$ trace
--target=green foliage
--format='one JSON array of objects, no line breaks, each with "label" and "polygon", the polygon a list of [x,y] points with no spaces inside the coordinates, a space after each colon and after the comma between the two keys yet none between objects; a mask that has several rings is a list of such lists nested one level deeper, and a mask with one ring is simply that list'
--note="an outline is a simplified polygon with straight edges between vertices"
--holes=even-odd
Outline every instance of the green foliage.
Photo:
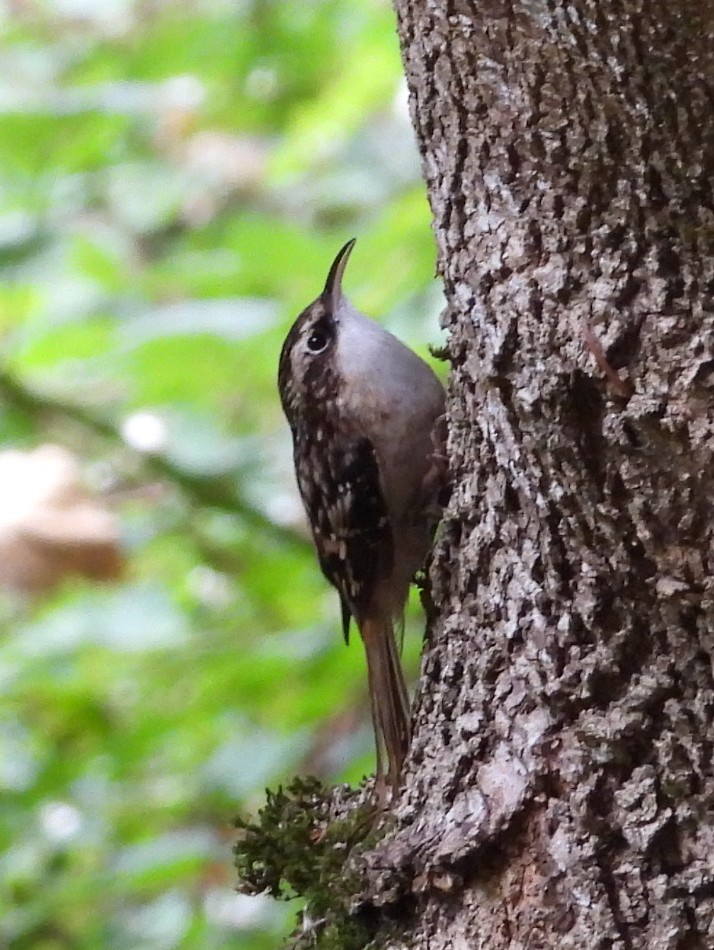
[{"label": "green foliage", "polygon": [[[136,0],[37,0],[3,7],[0,90],[0,448],[25,450],[56,441],[79,457],[90,490],[120,519],[125,574],[110,584],[72,578],[34,598],[0,593],[0,946],[15,950],[198,950],[275,948],[296,911],[267,898],[234,894],[232,815],[258,809],[265,789],[296,773],[355,783],[374,767],[363,659],[357,637],[348,650],[342,644],[336,599],[317,569],[294,488],[290,443],[274,387],[278,352],[292,318],[317,295],[335,251],[353,234],[359,239],[344,283],[353,300],[426,353],[439,313],[428,210],[405,106],[392,10],[387,0],[141,2]],[[415,674],[420,637],[407,635],[407,666]]]}]

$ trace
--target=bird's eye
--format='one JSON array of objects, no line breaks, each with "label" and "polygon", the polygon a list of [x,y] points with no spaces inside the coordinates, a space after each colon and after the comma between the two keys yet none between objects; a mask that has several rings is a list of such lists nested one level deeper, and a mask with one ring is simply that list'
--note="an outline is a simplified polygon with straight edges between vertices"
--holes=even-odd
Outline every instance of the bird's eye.
[{"label": "bird's eye", "polygon": [[318,330],[314,330],[307,339],[307,348],[310,353],[315,354],[321,353],[328,346],[328,337],[325,332]]}]

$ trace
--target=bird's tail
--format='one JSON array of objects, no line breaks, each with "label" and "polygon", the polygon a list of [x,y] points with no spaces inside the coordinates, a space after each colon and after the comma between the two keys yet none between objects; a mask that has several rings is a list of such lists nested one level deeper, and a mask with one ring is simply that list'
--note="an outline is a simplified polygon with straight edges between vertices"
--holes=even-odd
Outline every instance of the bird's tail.
[{"label": "bird's tail", "polygon": [[378,782],[386,776],[383,770],[383,752],[386,753],[387,765],[386,778],[394,794],[398,790],[402,768],[410,742],[410,713],[408,696],[402,670],[392,618],[366,618],[361,626],[367,661],[370,698],[376,745]]}]

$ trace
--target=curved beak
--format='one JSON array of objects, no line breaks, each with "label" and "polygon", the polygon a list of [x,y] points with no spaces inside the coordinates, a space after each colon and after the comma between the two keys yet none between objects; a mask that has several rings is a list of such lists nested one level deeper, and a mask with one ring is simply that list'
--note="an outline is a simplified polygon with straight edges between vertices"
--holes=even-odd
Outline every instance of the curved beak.
[{"label": "curved beak", "polygon": [[335,314],[342,292],[342,281],[345,269],[351,252],[356,242],[356,238],[353,238],[344,245],[338,253],[331,266],[322,295],[328,306],[330,313]]}]

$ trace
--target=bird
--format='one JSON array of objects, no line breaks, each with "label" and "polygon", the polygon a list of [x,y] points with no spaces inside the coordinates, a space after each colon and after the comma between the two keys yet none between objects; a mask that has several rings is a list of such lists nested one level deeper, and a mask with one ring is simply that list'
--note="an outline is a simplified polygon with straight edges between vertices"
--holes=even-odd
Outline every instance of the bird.
[{"label": "bird", "polygon": [[434,527],[433,506],[434,432],[444,416],[445,390],[431,367],[400,340],[353,306],[342,289],[345,268],[356,241],[352,239],[343,246],[332,263],[322,293],[298,315],[286,337],[279,357],[278,386],[282,407],[292,432],[295,474],[322,572],[339,593],[345,642],[349,642],[350,621],[354,617],[365,649],[372,720],[375,736],[377,786],[396,795],[410,741],[410,705],[400,659],[400,636],[410,583],[423,564],[431,545]]}]

